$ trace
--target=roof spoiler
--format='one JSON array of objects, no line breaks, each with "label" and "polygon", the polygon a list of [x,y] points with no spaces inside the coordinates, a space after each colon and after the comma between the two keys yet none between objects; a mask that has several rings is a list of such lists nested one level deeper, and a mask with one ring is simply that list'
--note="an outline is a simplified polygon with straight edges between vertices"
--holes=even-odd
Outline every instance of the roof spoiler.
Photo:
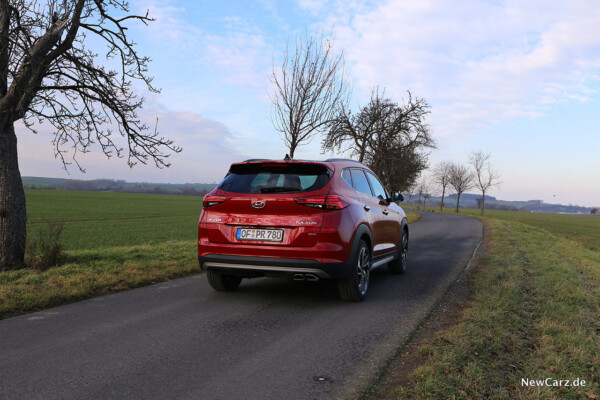
[{"label": "roof spoiler", "polygon": [[361,162],[356,160],[345,158],[329,158],[324,161],[329,162],[342,161],[358,163],[358,164],[365,165]]}]

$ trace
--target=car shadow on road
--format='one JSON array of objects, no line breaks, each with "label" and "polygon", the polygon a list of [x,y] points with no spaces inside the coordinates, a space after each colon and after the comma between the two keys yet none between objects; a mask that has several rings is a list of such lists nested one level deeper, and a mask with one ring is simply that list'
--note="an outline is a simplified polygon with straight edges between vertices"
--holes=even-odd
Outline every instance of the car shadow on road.
[{"label": "car shadow on road", "polygon": [[[222,293],[214,292],[214,294],[230,297],[245,301],[262,301],[266,298],[272,301],[283,304],[301,303],[312,306],[316,304],[349,304],[339,299],[336,282],[332,280],[322,280],[315,282],[302,281],[280,278],[255,278],[253,279],[244,279],[235,293]],[[397,296],[397,292],[389,289],[404,281],[403,277],[390,275],[384,267],[372,271],[367,297],[365,301],[389,300],[388,296]]]}]

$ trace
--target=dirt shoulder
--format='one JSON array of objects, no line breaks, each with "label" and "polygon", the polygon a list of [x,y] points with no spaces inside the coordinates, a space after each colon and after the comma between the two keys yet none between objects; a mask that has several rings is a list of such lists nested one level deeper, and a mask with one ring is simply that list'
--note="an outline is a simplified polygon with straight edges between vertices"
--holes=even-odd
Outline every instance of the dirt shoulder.
[{"label": "dirt shoulder", "polygon": [[473,276],[480,267],[480,261],[487,249],[491,233],[487,226],[484,230],[484,238],[465,271],[461,275],[445,294],[423,323],[415,332],[409,341],[400,349],[398,354],[393,358],[376,383],[360,398],[364,400],[379,399],[398,399],[397,388],[411,385],[410,375],[419,367],[425,364],[427,354],[423,354],[422,348],[426,341],[433,339],[439,333],[452,327],[461,319],[461,315],[472,295]]}]

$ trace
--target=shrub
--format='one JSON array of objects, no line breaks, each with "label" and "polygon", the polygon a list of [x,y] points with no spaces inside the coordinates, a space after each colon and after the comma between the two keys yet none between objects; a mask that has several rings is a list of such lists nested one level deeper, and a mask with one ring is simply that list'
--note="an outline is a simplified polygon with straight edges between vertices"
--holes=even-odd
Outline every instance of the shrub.
[{"label": "shrub", "polygon": [[45,271],[52,267],[59,265],[65,259],[64,254],[62,249],[62,245],[59,241],[61,235],[64,228],[64,222],[49,222],[45,227],[39,230],[33,239],[29,243],[27,251],[28,262],[27,263],[29,267],[34,269],[39,272]]}]

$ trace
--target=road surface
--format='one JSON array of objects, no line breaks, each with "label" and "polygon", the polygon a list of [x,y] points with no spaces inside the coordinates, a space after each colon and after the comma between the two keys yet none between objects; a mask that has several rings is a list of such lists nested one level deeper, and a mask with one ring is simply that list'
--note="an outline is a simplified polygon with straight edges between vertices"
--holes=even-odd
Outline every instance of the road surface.
[{"label": "road surface", "polygon": [[463,270],[482,236],[482,224],[475,219],[435,213],[424,213],[421,220],[410,225],[409,270],[402,276],[387,275],[385,268],[373,272],[367,299],[361,303],[346,303],[339,300],[335,286],[324,282],[313,283],[263,278],[243,281],[237,293],[214,292],[202,274],[0,321],[0,399],[310,399],[355,398],[372,382],[386,362],[405,341]]}]

